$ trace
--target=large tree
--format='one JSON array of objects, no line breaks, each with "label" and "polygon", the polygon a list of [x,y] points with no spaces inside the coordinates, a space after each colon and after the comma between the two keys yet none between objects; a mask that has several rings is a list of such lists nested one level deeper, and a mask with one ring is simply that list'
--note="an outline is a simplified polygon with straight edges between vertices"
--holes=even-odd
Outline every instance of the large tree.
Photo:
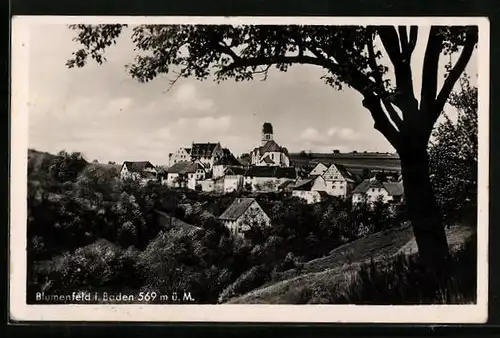
[{"label": "large tree", "polygon": [[[400,156],[408,209],[422,261],[435,272],[446,270],[446,263],[449,253],[446,236],[429,177],[428,142],[435,123],[442,111],[456,82],[464,70],[478,41],[478,26],[431,26],[428,35],[428,40],[423,61],[422,84],[419,101],[414,94],[411,58],[417,42],[419,30],[418,26],[359,26],[247,25],[241,26],[219,25],[142,25],[133,27],[132,39],[138,52],[135,62],[127,67],[131,76],[141,82],[147,82],[162,74],[174,73],[173,83],[182,77],[194,77],[201,80],[211,78],[217,81],[232,79],[237,81],[252,80],[258,73],[266,79],[270,68],[286,71],[294,64],[307,64],[321,67],[326,72],[322,78],[327,84],[338,90],[345,86],[355,89],[363,96],[362,103],[374,119],[374,128],[381,132],[397,151]],[[76,40],[84,46],[67,62],[68,67],[83,67],[89,57],[101,64],[104,60],[104,50],[114,43],[123,30],[124,25],[72,25],[77,32]],[[440,56],[452,53],[459,53],[458,61],[447,69],[447,75],[442,87],[438,89],[439,64]],[[382,64],[383,55],[392,65],[395,81],[388,81],[388,67]]]}]

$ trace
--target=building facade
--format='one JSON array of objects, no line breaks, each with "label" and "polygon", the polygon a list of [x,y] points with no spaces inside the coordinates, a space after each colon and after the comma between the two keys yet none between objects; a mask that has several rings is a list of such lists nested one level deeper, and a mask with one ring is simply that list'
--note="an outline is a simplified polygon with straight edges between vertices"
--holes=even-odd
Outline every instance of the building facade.
[{"label": "building facade", "polygon": [[253,149],[250,154],[251,159],[250,164],[254,166],[279,166],[286,167],[290,166],[290,162],[288,150],[284,147],[279,146],[275,141],[273,137],[273,128],[270,123],[266,122],[263,126],[262,130],[261,139],[261,145]]},{"label": "building facade", "polygon": [[223,213],[219,218],[223,225],[227,227],[234,235],[242,234],[246,231],[250,230],[251,227],[256,226],[268,226],[272,223],[269,217],[254,198],[236,198],[233,202]]}]

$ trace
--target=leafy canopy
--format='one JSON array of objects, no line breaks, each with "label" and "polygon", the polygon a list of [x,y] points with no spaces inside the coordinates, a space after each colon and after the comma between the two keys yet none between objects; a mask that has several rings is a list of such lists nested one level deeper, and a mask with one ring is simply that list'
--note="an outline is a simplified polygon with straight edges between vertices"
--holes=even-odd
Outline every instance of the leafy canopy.
[{"label": "leafy canopy", "polygon": [[[237,81],[252,80],[259,73],[265,80],[271,67],[283,72],[295,64],[306,64],[319,66],[325,70],[323,80],[332,87],[339,89],[346,85],[358,91],[364,98],[363,104],[371,113],[377,129],[398,149],[403,141],[400,137],[409,134],[427,142],[434,125],[456,82],[465,68],[477,43],[479,29],[475,26],[431,26],[425,56],[420,105],[414,95],[412,82],[411,57],[416,45],[419,30],[417,26],[326,26],[304,25],[141,25],[133,27],[131,37],[138,53],[133,64],[127,65],[129,75],[141,82],[147,82],[163,74],[175,74],[172,84],[182,77],[194,77],[200,80],[212,78],[219,82],[231,78]],[[100,64],[105,61],[104,54],[106,48],[114,44],[127,25],[71,25],[70,28],[79,32],[75,40],[83,45],[67,63],[68,67],[83,67],[89,57]],[[448,75],[439,93],[437,86],[439,55],[461,52],[457,64],[448,66]],[[395,83],[388,80],[388,66],[379,63],[384,51],[394,67]]]}]

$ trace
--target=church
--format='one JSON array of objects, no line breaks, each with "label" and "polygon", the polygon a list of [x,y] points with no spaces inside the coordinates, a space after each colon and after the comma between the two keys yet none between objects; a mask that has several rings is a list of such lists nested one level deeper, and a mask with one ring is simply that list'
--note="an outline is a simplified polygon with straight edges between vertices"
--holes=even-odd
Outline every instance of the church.
[{"label": "church", "polygon": [[273,127],[271,123],[265,122],[263,125],[261,139],[261,146],[256,148],[250,153],[251,159],[251,165],[258,166],[272,166],[289,167],[290,163],[289,155],[288,150],[284,147],[279,146],[273,139]]}]

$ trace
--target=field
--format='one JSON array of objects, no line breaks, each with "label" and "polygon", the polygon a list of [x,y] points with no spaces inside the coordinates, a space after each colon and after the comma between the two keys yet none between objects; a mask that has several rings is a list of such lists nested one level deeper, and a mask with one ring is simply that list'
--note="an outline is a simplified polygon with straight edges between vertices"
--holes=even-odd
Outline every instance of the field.
[{"label": "field", "polygon": [[400,159],[396,154],[386,153],[341,153],[337,154],[333,153],[312,153],[306,154],[292,153],[290,156],[292,161],[296,166],[300,166],[318,162],[322,162],[326,164],[334,162],[343,165],[356,174],[361,174],[362,170],[365,168],[372,170],[396,171],[400,172]]}]

